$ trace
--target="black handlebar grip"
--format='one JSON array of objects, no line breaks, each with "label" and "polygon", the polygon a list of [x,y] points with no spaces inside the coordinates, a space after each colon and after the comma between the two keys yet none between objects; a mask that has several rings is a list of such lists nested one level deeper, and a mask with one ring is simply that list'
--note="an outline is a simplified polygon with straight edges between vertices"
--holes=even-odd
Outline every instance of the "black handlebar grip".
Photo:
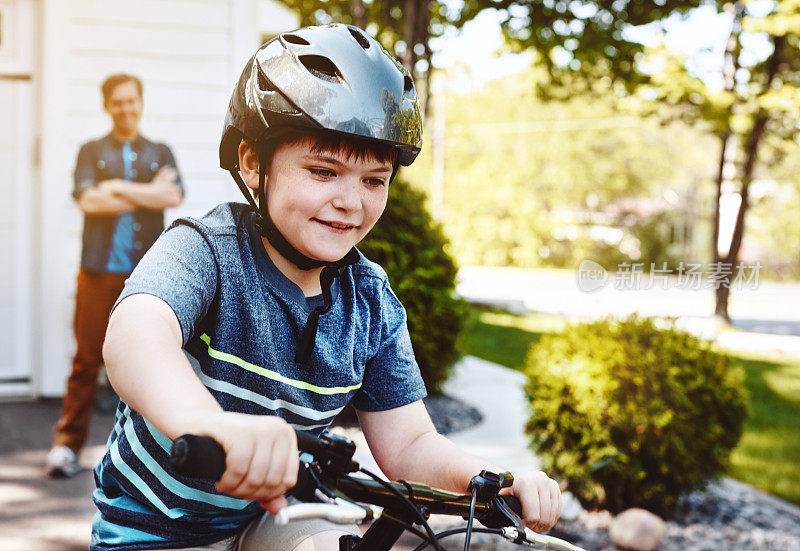
[{"label": "black handlebar grip", "polygon": [[510,495],[502,495],[498,497],[501,497],[504,502],[517,516],[522,517],[522,506],[520,500],[516,496]]},{"label": "black handlebar grip", "polygon": [[296,430],[295,432],[297,439],[297,448],[302,452],[307,452],[313,454],[327,449],[325,444],[318,438],[306,432]]},{"label": "black handlebar grip", "polygon": [[174,470],[181,475],[210,480],[219,480],[225,470],[225,451],[216,441],[209,437],[199,436],[187,434],[180,437],[173,442],[170,461]]}]

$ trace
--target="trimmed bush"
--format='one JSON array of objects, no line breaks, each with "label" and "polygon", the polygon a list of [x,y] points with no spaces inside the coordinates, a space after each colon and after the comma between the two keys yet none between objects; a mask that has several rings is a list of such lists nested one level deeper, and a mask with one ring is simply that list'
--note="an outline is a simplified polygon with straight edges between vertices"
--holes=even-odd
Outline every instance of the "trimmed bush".
[{"label": "trimmed bush", "polygon": [[732,368],[729,356],[710,350],[710,344],[674,327],[659,329],[652,320],[633,317],[620,321],[607,320],[570,326],[561,334],[547,335],[531,348],[526,363],[527,384],[525,388],[533,411],[525,429],[548,475],[566,480],[569,488],[587,508],[602,507],[615,512],[636,506],[666,515],[682,491],[693,489],[724,470],[730,454],[741,436],[747,410],[742,370]]},{"label": "trimmed bush", "polygon": [[387,273],[392,287],[407,311],[409,331],[418,363],[429,393],[440,393],[441,386],[450,374],[452,366],[458,356],[456,345],[467,315],[467,310],[463,301],[454,297],[455,281],[457,270],[453,260],[444,249],[447,243],[440,226],[434,223],[424,207],[425,196],[398,178],[391,183],[386,211],[359,247],[367,258],[381,265]]}]

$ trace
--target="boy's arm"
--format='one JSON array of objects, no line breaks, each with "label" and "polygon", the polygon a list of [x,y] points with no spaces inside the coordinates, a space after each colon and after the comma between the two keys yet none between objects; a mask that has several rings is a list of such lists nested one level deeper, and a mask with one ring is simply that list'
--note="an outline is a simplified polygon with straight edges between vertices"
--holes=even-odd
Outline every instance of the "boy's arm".
[{"label": "boy's arm", "polygon": [[103,350],[109,380],[121,398],[169,438],[174,439],[186,433],[209,436],[222,445],[226,452],[226,470],[217,485],[218,490],[233,496],[260,501],[264,507],[274,512],[286,504],[282,494],[297,483],[298,457],[295,433],[286,422],[275,416],[263,416],[225,412],[198,378],[182,350],[182,334],[179,321],[168,304],[155,296],[141,293],[127,296],[115,308],[110,319]]},{"label": "boy's arm", "polygon": [[221,413],[222,409],[198,378],[182,351],[182,335],[180,325],[173,311],[163,300],[148,294],[134,294],[121,301],[114,310],[109,321],[103,352],[109,380],[122,399],[172,440],[186,433],[200,430],[207,416]]},{"label": "boy's arm", "polygon": [[[501,473],[505,470],[468,454],[436,431],[422,402],[417,401],[408,405],[388,410],[374,412],[358,411],[358,418],[371,452],[382,471],[392,480],[407,480],[420,482],[454,492],[466,492],[471,479],[483,469]],[[554,525],[561,511],[561,496],[558,484],[540,471],[525,473],[513,473],[515,477],[512,493],[522,501],[525,524],[536,531],[546,531]]]}]

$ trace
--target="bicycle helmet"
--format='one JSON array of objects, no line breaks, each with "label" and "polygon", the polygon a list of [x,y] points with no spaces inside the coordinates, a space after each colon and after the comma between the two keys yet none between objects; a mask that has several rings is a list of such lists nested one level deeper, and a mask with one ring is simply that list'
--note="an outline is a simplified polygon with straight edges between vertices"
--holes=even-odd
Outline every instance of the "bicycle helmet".
[{"label": "bicycle helmet", "polygon": [[233,92],[226,117],[219,153],[221,167],[228,170],[238,168],[238,144],[243,137],[255,144],[267,139],[274,129],[285,126],[314,129],[325,129],[392,145],[398,149],[400,165],[409,166],[420,151],[422,127],[415,86],[409,72],[373,38],[357,27],[341,24],[304,28],[282,34],[261,46],[247,63]]},{"label": "bicycle helmet", "polygon": [[[268,213],[264,185],[267,152],[271,137],[283,127],[337,133],[345,137],[367,140],[394,147],[398,153],[393,176],[399,165],[408,166],[415,160],[421,145],[422,124],[415,87],[409,72],[373,38],[357,27],[341,24],[303,28],[282,34],[261,46],[247,62],[230,99],[219,149],[220,167],[229,171],[243,194],[259,215],[260,231],[279,253],[301,269],[306,270],[322,267],[321,284],[325,304],[312,312],[302,336],[296,359],[303,364],[309,358],[319,316],[331,308],[330,288],[334,279],[348,265],[357,261],[359,255],[354,248],[339,261],[327,262],[307,257],[294,248],[275,226]],[[244,138],[258,150],[260,167],[257,204],[239,173],[238,146]]]}]

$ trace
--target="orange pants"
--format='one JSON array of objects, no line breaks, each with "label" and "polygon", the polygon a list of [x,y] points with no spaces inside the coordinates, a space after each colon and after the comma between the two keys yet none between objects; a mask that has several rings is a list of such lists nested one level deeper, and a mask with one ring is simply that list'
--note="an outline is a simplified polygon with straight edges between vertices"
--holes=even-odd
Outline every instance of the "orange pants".
[{"label": "orange pants", "polygon": [[74,322],[74,329],[77,347],[62,406],[62,413],[54,429],[53,446],[65,445],[77,453],[83,446],[87,437],[93,408],[99,370],[103,362],[102,349],[110,311],[121,292],[128,276],[123,274],[99,273],[80,269],[78,276]]}]

